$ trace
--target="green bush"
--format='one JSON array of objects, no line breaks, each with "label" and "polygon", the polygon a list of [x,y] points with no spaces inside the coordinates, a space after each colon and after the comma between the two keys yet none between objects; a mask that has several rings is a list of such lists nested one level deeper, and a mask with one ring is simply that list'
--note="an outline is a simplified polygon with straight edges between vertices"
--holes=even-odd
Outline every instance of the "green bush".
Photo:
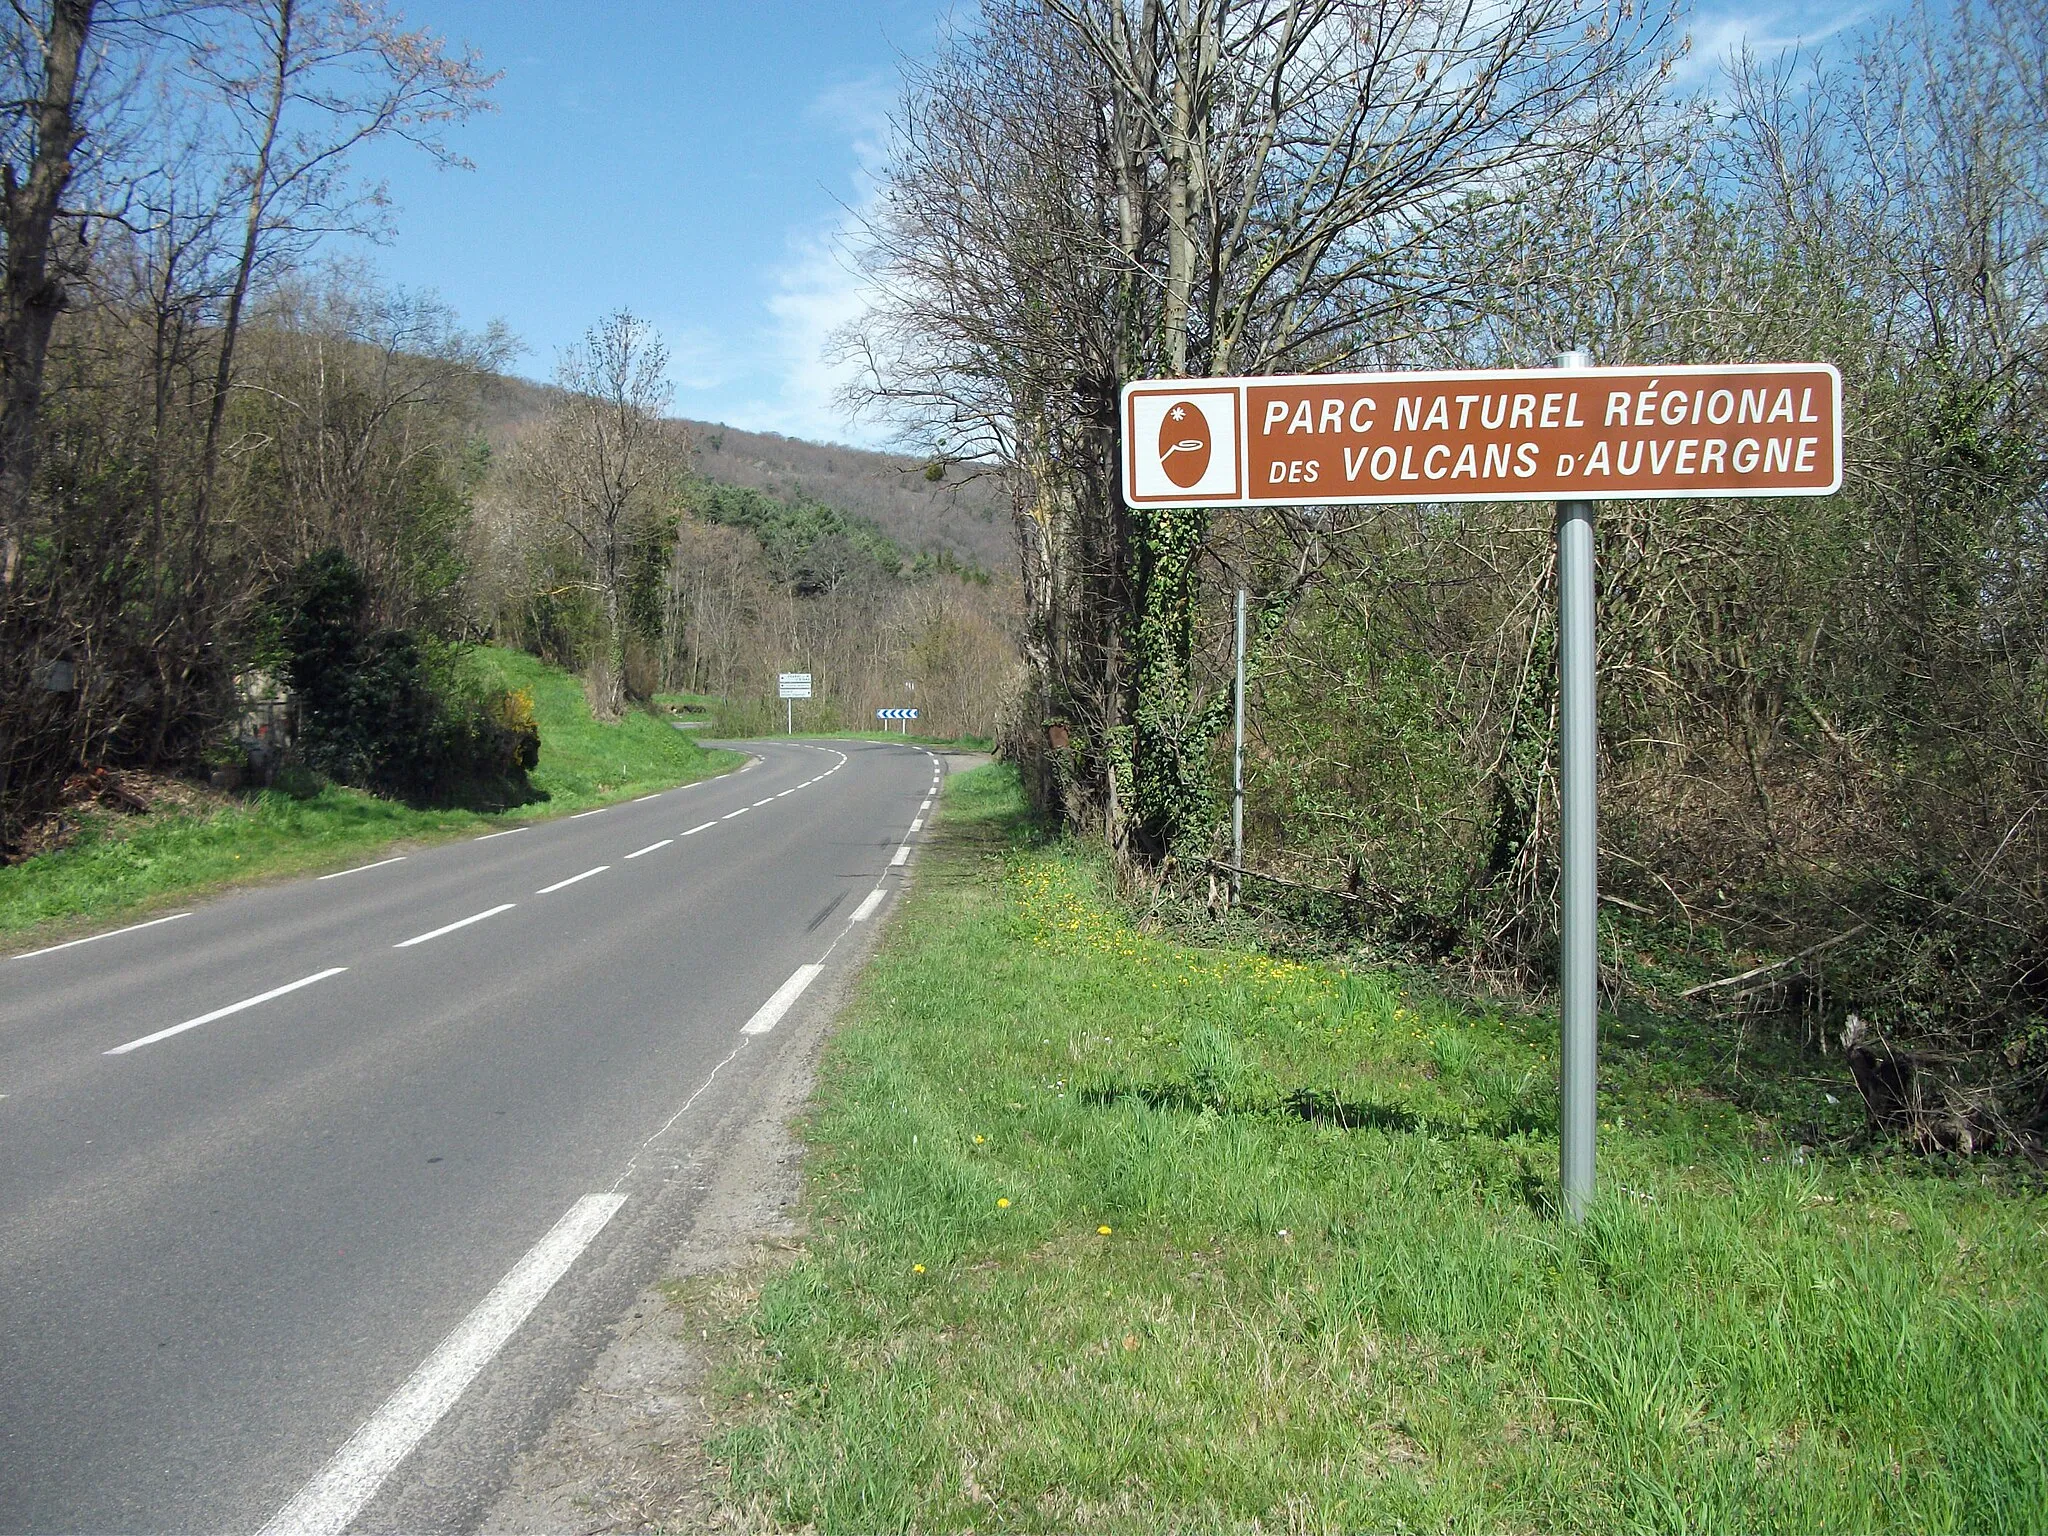
[{"label": "green bush", "polygon": [[327,550],[308,559],[295,571],[283,601],[280,627],[285,674],[300,703],[298,748],[305,765],[344,783],[424,804],[515,803],[533,798],[526,774],[538,760],[539,735],[529,707],[463,674],[448,646],[406,630],[372,630],[367,623],[368,586],[362,574],[341,550]]}]

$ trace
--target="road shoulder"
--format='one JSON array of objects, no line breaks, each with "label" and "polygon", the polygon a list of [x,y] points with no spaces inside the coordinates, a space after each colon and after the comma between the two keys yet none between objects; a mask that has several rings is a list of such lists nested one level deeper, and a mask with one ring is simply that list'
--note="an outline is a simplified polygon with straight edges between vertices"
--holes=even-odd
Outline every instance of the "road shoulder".
[{"label": "road shoulder", "polygon": [[762,1280],[796,1259],[802,1249],[800,1210],[804,1149],[795,1125],[811,1100],[820,1058],[856,986],[911,883],[907,879],[875,923],[861,922],[840,943],[851,947],[778,1027],[779,1053],[758,1084],[693,1214],[687,1234],[666,1260],[663,1277],[641,1291],[567,1405],[515,1460],[508,1479],[477,1529],[485,1536],[707,1528],[724,1515],[724,1474],[705,1451],[708,1441],[730,1425],[714,1408],[711,1380],[733,1353],[731,1334],[752,1312]]}]

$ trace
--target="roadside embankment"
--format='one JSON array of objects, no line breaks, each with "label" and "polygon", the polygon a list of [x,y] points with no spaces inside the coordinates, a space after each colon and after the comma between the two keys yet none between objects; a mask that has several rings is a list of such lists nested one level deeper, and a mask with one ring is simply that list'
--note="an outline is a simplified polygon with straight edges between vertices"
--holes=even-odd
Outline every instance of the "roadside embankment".
[{"label": "roadside embankment", "polygon": [[2010,1171],[1805,1148],[1719,1095],[1713,1077],[1618,1032],[1604,1061],[1601,1199],[1580,1231],[1554,1215],[1556,1065],[1552,1022],[1450,1002],[1402,979],[1181,944],[1136,931],[1107,896],[1092,855],[1032,841],[1010,771],[994,766],[950,780],[922,873],[828,1049],[808,1126],[804,1251],[744,1305],[713,1383],[725,1502],[761,1522],[816,1529],[2038,1531],[2048,1510],[2048,1199]]},{"label": "roadside embankment", "polygon": [[0,869],[0,940],[11,953],[123,916],[134,916],[233,885],[333,868],[441,838],[486,832],[630,798],[726,770],[742,761],[740,753],[706,750],[650,714],[635,711],[614,725],[593,719],[578,678],[523,653],[480,647],[468,662],[496,685],[528,692],[541,733],[539,763],[529,776],[537,798],[500,812],[412,806],[329,783],[303,800],[272,790],[230,796],[195,789],[174,805],[137,815],[96,809],[79,812],[63,846]]}]

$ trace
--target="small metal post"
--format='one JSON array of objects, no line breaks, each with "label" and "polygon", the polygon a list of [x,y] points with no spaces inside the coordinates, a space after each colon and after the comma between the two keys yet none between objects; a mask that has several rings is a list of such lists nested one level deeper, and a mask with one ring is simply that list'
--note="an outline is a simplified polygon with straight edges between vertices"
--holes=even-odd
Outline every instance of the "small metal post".
[{"label": "small metal post", "polygon": [[1235,628],[1234,740],[1232,794],[1232,870],[1229,883],[1230,904],[1234,907],[1240,896],[1243,861],[1243,768],[1245,668],[1246,589],[1240,588],[1236,592]]},{"label": "small metal post", "polygon": [[[1573,1225],[1583,1220],[1594,1190],[1597,1093],[1597,749],[1594,542],[1594,506],[1589,500],[1557,503],[1557,544],[1560,695],[1560,785],[1562,888],[1560,975],[1561,1025],[1560,1181],[1563,1213]],[[1588,353],[1573,350],[1558,357],[1558,368],[1578,369],[1592,366]]]},{"label": "small metal post", "polygon": [[793,735],[793,699],[786,698],[786,734]]}]

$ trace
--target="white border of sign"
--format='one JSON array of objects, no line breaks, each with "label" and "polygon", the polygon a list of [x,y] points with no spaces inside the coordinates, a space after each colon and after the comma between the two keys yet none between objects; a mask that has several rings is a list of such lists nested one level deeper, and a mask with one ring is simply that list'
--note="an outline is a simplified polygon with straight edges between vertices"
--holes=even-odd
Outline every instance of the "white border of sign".
[{"label": "white border of sign", "polygon": [[[1652,374],[1660,378],[1708,374],[1779,373],[1795,369],[1822,371],[1831,377],[1834,392],[1833,483],[1821,488],[1703,490],[1693,488],[1560,491],[1553,486],[1517,494],[1496,489],[1478,492],[1249,498],[1245,478],[1249,474],[1246,423],[1249,388],[1271,386],[1362,385],[1396,387],[1404,383],[1432,384],[1452,381],[1544,385],[1555,390],[1562,375],[1557,369],[1446,370],[1398,370],[1389,372],[1140,380],[1122,386],[1120,405],[1124,442],[1121,488],[1128,506],[1147,507],[1209,505],[1247,508],[1322,505],[1368,505],[1576,500],[1761,499],[1782,496],[1820,496],[1838,493],[1843,483],[1843,397],[1840,371],[1832,363],[1787,362],[1771,364],[1680,365],[1663,368],[1631,365],[1595,367],[1570,371],[1572,381]],[[1148,494],[1139,490],[1140,468],[1137,459],[1139,434],[1131,430],[1134,398],[1224,392],[1235,395],[1236,491],[1198,495],[1178,489]]]}]

